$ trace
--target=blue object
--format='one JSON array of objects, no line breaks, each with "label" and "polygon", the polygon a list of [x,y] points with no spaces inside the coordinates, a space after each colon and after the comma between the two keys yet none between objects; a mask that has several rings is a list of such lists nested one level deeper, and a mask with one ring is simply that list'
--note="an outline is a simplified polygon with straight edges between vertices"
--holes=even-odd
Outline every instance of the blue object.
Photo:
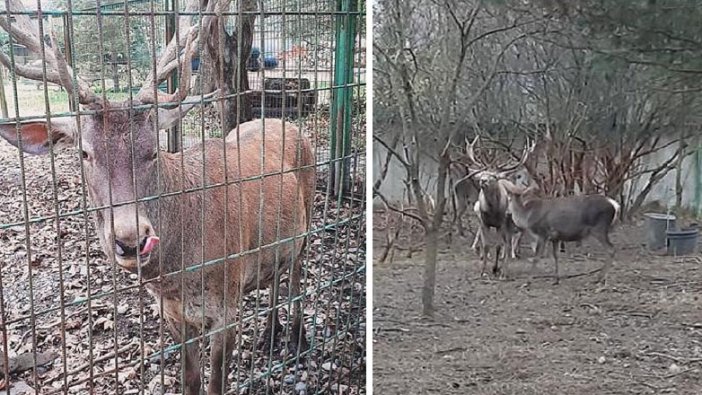
[{"label": "blue object", "polygon": [[259,59],[260,55],[260,51],[258,48],[254,47],[251,50],[251,54],[248,60],[247,65],[247,69],[250,71],[258,71],[261,67]]},{"label": "blue object", "polygon": [[268,56],[264,58],[264,68],[267,69],[273,69],[277,67],[278,65],[278,61],[276,57],[272,56]]}]

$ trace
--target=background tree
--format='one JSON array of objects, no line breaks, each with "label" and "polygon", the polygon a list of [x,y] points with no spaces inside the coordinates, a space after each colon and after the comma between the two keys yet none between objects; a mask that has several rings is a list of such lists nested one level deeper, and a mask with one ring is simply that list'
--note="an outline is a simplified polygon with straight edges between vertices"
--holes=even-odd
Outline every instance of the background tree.
[{"label": "background tree", "polygon": [[[385,143],[406,169],[408,183],[418,209],[417,214],[411,214],[423,227],[426,234],[425,271],[422,297],[424,315],[431,316],[434,310],[433,300],[439,236],[446,204],[446,178],[451,160],[450,143],[456,139],[463,117],[471,111],[505,66],[505,59],[516,43],[545,29],[539,24],[544,19],[521,11],[502,13],[492,6],[479,2],[418,0],[410,2],[391,1],[376,2],[374,13],[377,25],[374,45],[376,80],[375,89],[378,112],[380,119],[395,118],[402,124],[401,138],[406,155]],[[419,173],[425,158],[420,152],[419,145],[431,141],[437,176],[432,200],[434,206],[431,210],[426,203],[427,192],[420,182]],[[384,136],[378,134],[375,139],[382,141]]]},{"label": "background tree", "polygon": [[[651,1],[591,1],[572,3],[543,0],[537,2],[421,0],[404,1],[382,0],[374,6],[374,103],[376,144],[389,150],[373,189],[380,200],[390,203],[379,191],[391,157],[405,169],[408,192],[417,208],[413,212],[387,205],[420,223],[425,232],[424,313],[431,316],[438,238],[446,206],[447,169],[452,160],[452,147],[477,131],[502,144],[506,155],[516,155],[511,147],[520,147],[527,135],[540,143],[526,167],[545,192],[554,195],[588,192],[604,193],[620,198],[630,213],[640,206],[654,185],[682,163],[682,159],[691,153],[690,138],[700,131],[689,123],[702,107],[699,73],[702,69],[702,32],[697,25],[702,10],[684,1],[661,2]],[[642,157],[670,147],[677,147],[672,157],[652,166],[643,164]],[[430,184],[433,207],[427,207],[428,188],[419,181],[427,174],[436,181]],[[635,195],[630,192],[634,181],[644,184]],[[681,201],[682,189],[678,181],[677,202]]]}]

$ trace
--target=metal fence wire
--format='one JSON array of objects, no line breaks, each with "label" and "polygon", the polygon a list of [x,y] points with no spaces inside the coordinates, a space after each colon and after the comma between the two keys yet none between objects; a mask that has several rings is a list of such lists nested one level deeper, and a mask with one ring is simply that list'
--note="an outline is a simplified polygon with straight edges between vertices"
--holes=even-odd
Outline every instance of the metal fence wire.
[{"label": "metal fence wire", "polygon": [[88,0],[5,0],[0,17],[0,110],[0,318],[0,393],[189,394],[270,394],[365,394],[365,66],[365,2],[356,0],[319,1],[129,0],[108,3]]}]

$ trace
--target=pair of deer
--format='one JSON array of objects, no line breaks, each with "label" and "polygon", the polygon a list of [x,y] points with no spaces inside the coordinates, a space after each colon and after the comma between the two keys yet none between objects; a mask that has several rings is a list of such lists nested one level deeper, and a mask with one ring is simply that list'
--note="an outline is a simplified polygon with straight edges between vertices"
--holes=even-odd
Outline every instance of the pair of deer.
[{"label": "pair of deer", "polygon": [[[46,79],[63,87],[91,112],[74,118],[52,118],[46,121],[13,122],[0,125],[0,136],[27,153],[39,155],[68,147],[78,147],[81,152],[84,178],[91,203],[95,207],[94,220],[101,245],[108,258],[127,271],[138,273],[147,284],[146,288],[162,306],[165,320],[175,339],[181,343],[194,338],[203,331],[218,330],[211,340],[209,394],[224,393],[236,334],[231,324],[237,319],[237,307],[241,296],[256,289],[270,287],[270,311],[262,337],[264,346],[283,331],[277,313],[277,287],[281,274],[289,273],[290,297],[294,299],[290,347],[293,354],[307,347],[300,299],[302,254],[309,226],[315,190],[315,159],[310,141],[294,125],[273,119],[243,123],[224,139],[208,139],[201,145],[174,154],[160,151],[156,133],[178,121],[194,105],[180,103],[199,99],[186,97],[190,87],[191,59],[196,48],[199,29],[192,27],[182,37],[186,45],[173,39],[133,102],[113,103],[96,96],[68,65],[56,42],[46,46],[36,27],[18,0],[8,0],[14,19],[0,18],[0,24],[15,40],[35,52],[45,51]],[[190,342],[184,349],[184,394],[199,395],[202,385],[197,342]],[[181,85],[175,95],[158,92],[156,88],[178,65],[178,53],[182,53]],[[20,76],[42,80],[42,69],[16,64],[0,52],[0,62]],[[203,262],[211,263],[196,270],[182,270]],[[171,104],[171,110],[157,104]]]},{"label": "pair of deer", "polygon": [[[522,168],[536,145],[527,142],[520,161],[513,165],[503,164],[499,165],[489,164],[476,158],[475,147],[479,140],[477,136],[474,140],[466,143],[466,156],[477,169],[469,169],[469,173],[454,184],[454,197],[467,198],[456,194],[460,191],[465,191],[466,186],[458,187],[470,179],[477,180],[478,197],[473,209],[479,220],[479,227],[473,246],[481,243],[479,254],[482,260],[481,275],[485,273],[490,245],[494,244],[495,252],[493,270],[493,274],[507,277],[506,252],[510,246],[512,258],[516,258],[516,252],[522,232],[529,234],[534,240],[533,249],[535,256],[532,262],[532,273],[548,242],[552,244],[555,283],[559,283],[558,256],[557,251],[559,242],[581,241],[590,235],[598,240],[609,252],[609,257],[599,275],[599,280],[604,282],[613,262],[615,250],[609,238],[610,231],[620,209],[620,205],[614,200],[602,195],[585,195],[549,198],[539,198],[536,193],[539,187],[533,185],[528,187],[516,184],[508,179],[515,171]],[[491,229],[495,229],[500,240],[496,243],[491,243],[488,239]],[[499,260],[504,253],[504,263],[499,269]]]}]

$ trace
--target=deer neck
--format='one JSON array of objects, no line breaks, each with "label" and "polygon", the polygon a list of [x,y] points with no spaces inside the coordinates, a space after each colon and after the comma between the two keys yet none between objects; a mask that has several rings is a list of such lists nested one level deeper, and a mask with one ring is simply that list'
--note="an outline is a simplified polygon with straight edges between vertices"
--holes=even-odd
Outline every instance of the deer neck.
[{"label": "deer neck", "polygon": [[183,158],[184,166],[181,166],[181,153],[174,154],[163,152],[159,155],[158,172],[151,173],[151,185],[160,185],[153,193],[158,194],[168,194],[169,196],[145,202],[146,211],[161,239],[160,246],[156,254],[152,254],[151,261],[148,265],[142,267],[142,276],[145,280],[157,277],[160,273],[170,273],[182,270],[181,264],[186,267],[201,263],[201,245],[203,229],[200,223],[202,207],[202,194],[195,192],[181,192],[202,187],[202,164],[200,158]]},{"label": "deer neck", "polygon": [[506,203],[505,193],[501,193],[499,186],[495,185],[488,188],[484,188],[481,190],[480,203],[481,207],[483,207],[485,211],[490,211],[497,208],[498,209],[502,207],[506,208]]},{"label": "deer neck", "polygon": [[528,228],[528,214],[524,204],[523,196],[515,194],[511,196],[509,203],[509,209],[511,213],[513,221],[517,227],[524,229]]}]

